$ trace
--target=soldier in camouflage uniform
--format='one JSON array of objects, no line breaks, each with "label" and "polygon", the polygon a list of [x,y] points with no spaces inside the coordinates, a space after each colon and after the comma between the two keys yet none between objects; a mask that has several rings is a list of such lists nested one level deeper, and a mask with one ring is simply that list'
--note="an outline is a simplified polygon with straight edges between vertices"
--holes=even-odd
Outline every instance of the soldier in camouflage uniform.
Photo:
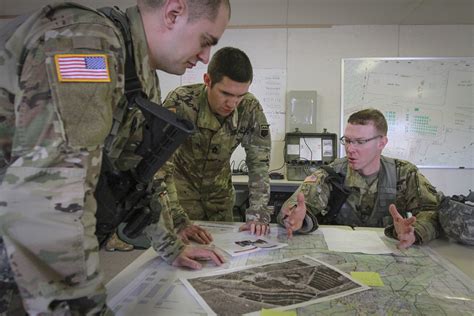
[{"label": "soldier in camouflage uniform", "polygon": [[[19,301],[19,291],[25,311],[33,315],[90,315],[106,312],[105,290],[99,265],[98,242],[95,233],[95,218],[96,204],[94,192],[100,172],[102,148],[118,109],[125,111],[111,144],[110,159],[121,171],[137,166],[140,157],[134,154],[134,149],[141,140],[141,126],[144,118],[136,108],[128,109],[124,95],[124,67],[127,48],[121,30],[100,12],[68,2],[48,6],[28,16],[20,17],[2,28],[0,37],[0,124],[2,151],[0,207],[0,314],[19,314],[18,306],[7,305]],[[138,0],[137,5],[127,10],[138,77],[149,100],[160,104],[160,91],[155,69],[160,69],[173,74],[181,74],[199,61],[207,63],[211,48],[221,36],[229,20],[230,9],[228,0],[203,1],[193,0],[170,1],[166,0]],[[223,263],[220,255],[208,249],[185,246],[173,231],[167,198],[161,181],[156,181],[157,192],[150,208],[162,205],[161,219],[147,228],[146,233],[152,240],[152,245],[167,262],[196,269],[201,265],[192,258],[201,257],[209,258],[218,264]],[[86,64],[81,70],[78,61]]]},{"label": "soldier in camouflage uniform", "polygon": [[[290,236],[293,231],[310,232],[317,228],[319,220],[326,224],[333,224],[355,226],[386,227],[385,233],[389,236],[400,239],[399,247],[405,248],[414,243],[424,243],[437,237],[441,231],[438,222],[438,210],[442,197],[413,164],[403,160],[389,158],[381,155],[382,151],[387,143],[387,123],[382,113],[374,109],[366,109],[350,115],[341,143],[345,146],[347,157],[335,160],[330,166],[338,173],[344,175],[344,186],[350,190],[346,201],[335,217],[328,222],[325,217],[328,213],[328,202],[334,186],[326,181],[329,172],[319,169],[305,179],[303,183],[284,205],[278,217],[280,224],[285,225]],[[415,216],[407,219],[409,212]],[[401,210],[403,217],[396,210]]]},{"label": "soldier in camouflage uniform", "polygon": [[171,201],[180,209],[184,209],[191,219],[218,221],[233,221],[232,212],[235,198],[231,175],[230,159],[233,152],[240,143],[245,150],[249,177],[250,197],[250,206],[246,212],[246,223],[241,229],[249,229],[252,233],[267,234],[270,217],[267,207],[269,196],[269,179],[268,172],[271,141],[268,123],[259,101],[248,90],[253,78],[252,66],[246,54],[240,50],[230,47],[224,47],[214,54],[208,67],[208,71],[204,76],[204,84],[196,84],[177,88],[167,96],[163,106],[176,111],[177,115],[194,122],[197,127],[197,132],[185,142],[174,155],[174,179],[177,195],[172,194],[172,188],[169,187]]}]

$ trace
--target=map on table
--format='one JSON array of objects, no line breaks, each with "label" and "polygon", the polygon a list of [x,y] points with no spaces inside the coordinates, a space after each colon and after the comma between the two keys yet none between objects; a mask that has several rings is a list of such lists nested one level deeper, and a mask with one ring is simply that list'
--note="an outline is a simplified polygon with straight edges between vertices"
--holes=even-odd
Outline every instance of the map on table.
[{"label": "map on table", "polygon": [[300,307],[366,290],[369,288],[359,283],[343,272],[322,262],[309,257],[301,257],[301,258],[284,260],[277,262],[210,273],[211,274],[181,280],[210,315],[239,315],[258,312],[264,308],[284,310]]},{"label": "map on table", "polygon": [[[306,255],[335,267],[348,274],[352,271],[379,273],[385,286],[372,288],[368,290],[298,308],[298,315],[323,315],[332,314],[342,315],[346,314],[355,315],[472,315],[474,308],[474,281],[446,260],[440,259],[439,255],[427,246],[414,246],[403,252],[397,251],[395,240],[383,239],[386,244],[394,249],[394,253],[386,255],[374,255],[355,253],[344,253],[329,251],[322,233],[317,231],[312,235],[297,235],[288,241],[285,230],[272,226],[272,232],[281,243],[289,243],[287,247],[270,251],[262,251],[235,257],[228,257],[228,263],[222,268],[207,263],[202,271],[191,271],[172,267],[158,258],[151,248],[146,253],[150,259],[134,272],[133,280],[124,287],[114,288],[114,279],[107,286],[108,291],[117,293],[108,298],[108,306],[118,315],[207,315],[205,311],[181,282],[180,278],[199,277],[214,271],[221,271],[302,257]],[[227,229],[232,233],[236,226],[220,226],[215,228],[220,234]],[[212,227],[205,227],[213,233]]]}]

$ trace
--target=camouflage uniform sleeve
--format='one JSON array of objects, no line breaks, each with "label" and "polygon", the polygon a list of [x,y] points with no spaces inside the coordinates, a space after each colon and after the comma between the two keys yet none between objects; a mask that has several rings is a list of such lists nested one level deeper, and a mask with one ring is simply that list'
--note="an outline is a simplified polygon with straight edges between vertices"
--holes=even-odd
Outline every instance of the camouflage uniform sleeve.
[{"label": "camouflage uniform sleeve", "polygon": [[270,182],[268,173],[271,149],[271,137],[268,123],[261,105],[254,99],[256,107],[252,113],[252,120],[250,120],[251,127],[251,133],[244,137],[242,141],[242,146],[245,150],[246,154],[246,164],[248,168],[249,184],[249,207],[246,211],[246,221],[257,221],[263,223],[270,223],[271,218],[271,214],[267,206],[268,204],[270,192]]},{"label": "camouflage uniform sleeve", "polygon": [[[297,196],[301,191],[304,195],[306,208],[307,211],[302,228],[297,232],[302,233],[310,233],[318,228],[318,222],[317,217],[326,215],[326,209],[330,194],[331,188],[325,181],[327,174],[324,170],[319,169],[309,176],[308,176],[291,197],[283,204],[282,209],[286,207],[290,208],[297,205]],[[283,215],[281,211],[278,215],[277,220],[279,224],[283,225]]]},{"label": "camouflage uniform sleeve", "polygon": [[[410,164],[409,170],[404,174],[403,170],[399,171],[399,180],[397,184],[397,199],[396,204],[397,208],[401,214],[410,212],[416,217],[416,221],[414,225],[417,244],[422,244],[438,237],[441,231],[438,218],[438,208],[441,201],[441,197],[438,193],[433,185],[427,180],[425,176],[420,173],[416,167]],[[385,234],[393,238],[397,238],[393,225],[389,225],[385,230]]]},{"label": "camouflage uniform sleeve", "polygon": [[12,103],[13,95],[6,90],[0,87],[0,183],[3,178],[9,159],[10,161],[11,149],[15,127],[14,104]]},{"label": "camouflage uniform sleeve", "polygon": [[[174,160],[172,156],[167,162],[163,168],[162,168],[165,175],[165,180],[169,197],[171,212],[175,231],[178,232],[185,227],[191,223],[187,214],[184,209],[179,202],[176,186],[174,179]],[[162,105],[171,111],[176,113],[180,116],[180,112],[176,110],[179,103],[177,99],[177,94],[175,91],[171,91]]]},{"label": "camouflage uniform sleeve", "polygon": [[[147,227],[144,231],[145,235],[150,239],[152,246],[159,255],[167,262],[171,264],[182,251],[185,245],[174,232],[174,226],[172,217],[170,200],[166,189],[167,187],[166,183],[161,179],[158,180],[159,184],[155,191],[153,198],[152,198],[150,207],[154,209],[160,208],[160,218],[158,222]],[[163,173],[161,169],[158,173],[159,174]],[[156,175],[155,180],[156,182],[157,176]]]},{"label": "camouflage uniform sleeve", "polygon": [[[101,147],[111,126],[113,105],[117,103],[123,88],[121,82],[123,57],[120,43],[113,31],[98,23],[92,27],[94,35],[85,40],[74,40],[76,35],[84,33],[84,25],[67,25],[27,47],[25,59],[19,79],[20,92],[15,95],[16,123],[13,138],[11,163],[6,171],[0,190],[0,233],[3,238],[15,279],[23,299],[23,304],[27,312],[33,314],[70,313],[74,315],[85,315],[101,313],[105,308],[105,289],[99,267],[98,243],[95,234],[95,215],[96,205],[93,194],[98,179],[101,159]],[[111,82],[59,82],[54,56],[60,54],[104,54],[109,66]],[[9,106],[2,102],[2,113],[10,111]],[[117,49],[113,53],[110,48]]]},{"label": "camouflage uniform sleeve", "polygon": [[172,226],[175,232],[179,232],[183,228],[192,223],[184,209],[180,204],[178,198],[177,191],[173,177],[174,167],[173,161],[173,157],[168,161],[167,161],[163,167],[159,170],[155,176],[155,180],[156,179],[161,176],[164,181],[166,185],[166,189],[170,205],[170,209],[171,217],[173,224]]}]

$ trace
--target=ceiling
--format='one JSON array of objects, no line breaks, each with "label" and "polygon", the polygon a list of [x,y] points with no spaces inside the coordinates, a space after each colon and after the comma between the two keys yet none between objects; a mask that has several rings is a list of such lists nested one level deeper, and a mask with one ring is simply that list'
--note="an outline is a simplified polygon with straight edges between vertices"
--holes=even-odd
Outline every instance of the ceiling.
[{"label": "ceiling", "polygon": [[[336,25],[435,25],[458,24],[474,24],[474,0],[230,0],[232,7],[232,17],[230,27],[312,27]],[[5,19],[34,10],[54,0],[1,0],[0,7],[0,18]],[[123,8],[133,5],[136,0],[77,0],[76,2],[95,7],[100,7],[108,5],[117,5]]]}]

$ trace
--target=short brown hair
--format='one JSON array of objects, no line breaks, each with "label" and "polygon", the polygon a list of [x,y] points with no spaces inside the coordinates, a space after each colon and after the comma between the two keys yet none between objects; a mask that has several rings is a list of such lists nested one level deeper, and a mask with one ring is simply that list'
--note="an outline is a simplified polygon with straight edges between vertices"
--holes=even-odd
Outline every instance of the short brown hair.
[{"label": "short brown hair", "polygon": [[[228,9],[229,13],[229,19],[231,12],[231,8],[229,0],[186,0],[188,6],[189,12],[188,22],[192,22],[200,18],[206,18],[211,21],[215,21],[221,5],[223,5]],[[138,0],[139,6],[143,6],[150,9],[157,9],[161,8],[164,4],[166,0]]]},{"label": "short brown hair", "polygon": [[387,122],[383,114],[379,110],[371,108],[361,110],[350,115],[347,122],[354,125],[367,125],[372,123],[376,129],[378,133],[384,136],[388,135],[387,134],[388,128]]},{"label": "short brown hair", "polygon": [[222,81],[224,77],[228,77],[231,80],[242,83],[252,82],[253,78],[253,69],[249,58],[242,50],[232,47],[225,47],[218,50],[212,57],[209,63],[207,72],[211,80],[211,88],[216,84]]}]

